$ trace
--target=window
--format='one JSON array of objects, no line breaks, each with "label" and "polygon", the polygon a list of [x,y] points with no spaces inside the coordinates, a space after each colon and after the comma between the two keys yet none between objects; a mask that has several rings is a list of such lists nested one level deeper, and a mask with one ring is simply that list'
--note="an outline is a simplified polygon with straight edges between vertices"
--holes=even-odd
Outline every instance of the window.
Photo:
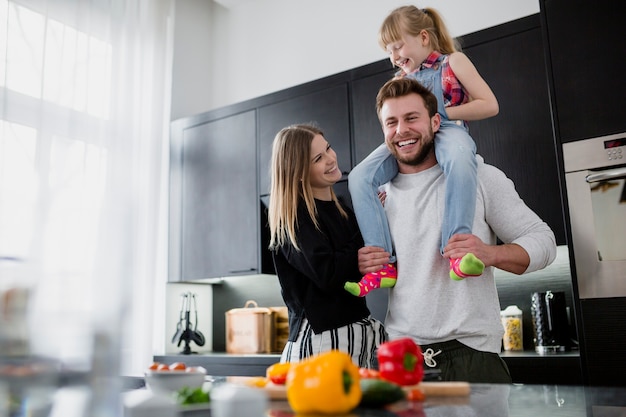
[{"label": "window", "polygon": [[[76,332],[92,325],[97,311],[106,311],[114,322],[126,314],[125,325],[132,320],[122,303],[136,290],[149,297],[138,316],[151,317],[155,279],[166,276],[155,271],[161,236],[163,179],[162,164],[167,142],[168,101],[171,29],[169,23],[173,0],[124,0],[90,1],[0,0],[0,177],[0,256],[36,261],[38,274],[33,278],[40,295],[34,298],[41,322],[37,329],[46,354],[64,359],[84,358],[92,340],[78,340]],[[142,329],[126,349],[151,354],[151,326],[142,323]],[[115,312],[109,306],[119,307]]]}]

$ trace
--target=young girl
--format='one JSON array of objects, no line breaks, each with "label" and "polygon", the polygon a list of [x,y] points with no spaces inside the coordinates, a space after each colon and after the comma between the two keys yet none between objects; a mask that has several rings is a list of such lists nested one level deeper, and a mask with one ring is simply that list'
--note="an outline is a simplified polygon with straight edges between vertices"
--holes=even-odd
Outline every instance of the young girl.
[{"label": "young girl", "polygon": [[296,362],[313,355],[336,348],[348,353],[359,367],[375,367],[376,348],[388,338],[381,321],[371,318],[365,299],[353,297],[342,289],[346,280],[358,282],[361,277],[358,267],[358,251],[363,245],[363,240],[353,213],[337,199],[332,187],[343,176],[337,164],[336,154],[319,129],[311,125],[294,125],[282,129],[274,138],[271,162],[271,184],[269,208],[270,248],[289,317],[289,339],[282,353],[281,362]]},{"label": "young girl", "polygon": [[[441,126],[435,137],[436,157],[446,177],[446,185],[441,244],[442,255],[449,239],[455,234],[472,233],[476,199],[476,146],[468,132],[467,121],[484,119],[496,115],[499,110],[496,97],[466,55],[459,52],[440,15],[433,8],[419,9],[414,6],[403,6],[392,11],[382,24],[379,34],[379,42],[382,48],[388,52],[392,64],[400,69],[395,77],[413,77],[429,88],[438,98]],[[357,219],[367,246],[378,246],[393,254],[392,242],[383,206],[378,196],[378,187],[392,179],[398,172],[396,161],[383,143],[352,170],[349,176],[349,187]],[[363,296],[374,288],[394,286],[397,275],[394,256],[380,271],[365,275],[359,283],[346,283],[345,288],[354,295]],[[480,276],[484,269],[484,263],[470,253],[462,258],[450,260],[450,278],[460,280],[470,276]]]}]

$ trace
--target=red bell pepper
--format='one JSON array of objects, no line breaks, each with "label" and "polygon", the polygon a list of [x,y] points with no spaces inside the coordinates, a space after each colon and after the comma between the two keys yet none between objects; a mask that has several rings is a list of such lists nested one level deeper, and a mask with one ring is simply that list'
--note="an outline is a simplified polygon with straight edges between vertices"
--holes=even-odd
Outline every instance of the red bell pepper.
[{"label": "red bell pepper", "polygon": [[404,386],[417,384],[422,381],[424,375],[423,362],[423,354],[421,349],[411,338],[400,338],[380,345],[377,352],[380,376],[381,378],[398,384]]}]

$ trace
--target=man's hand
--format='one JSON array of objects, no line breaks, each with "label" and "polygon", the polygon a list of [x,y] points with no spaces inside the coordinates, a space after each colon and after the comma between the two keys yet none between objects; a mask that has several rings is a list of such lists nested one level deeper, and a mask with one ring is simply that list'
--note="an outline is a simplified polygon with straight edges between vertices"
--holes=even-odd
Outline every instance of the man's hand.
[{"label": "man's hand", "polygon": [[375,272],[381,269],[383,265],[389,262],[390,253],[379,247],[365,246],[358,250],[358,261],[359,271],[364,275],[370,272]]},{"label": "man's hand", "polygon": [[493,263],[489,263],[490,251],[490,245],[486,245],[480,238],[472,234],[454,234],[449,240],[447,245],[445,246],[443,256],[446,258],[461,258],[468,253],[473,253],[478,258],[487,266],[493,265]]},{"label": "man's hand", "polygon": [[[530,258],[526,250],[516,244],[486,245],[481,239],[474,235],[470,234],[458,234],[452,236],[444,249],[443,257],[448,258],[461,258],[466,254],[471,252],[484,263],[485,267],[492,266],[502,270],[516,274],[523,274],[530,263]],[[359,253],[359,267],[361,257]]]}]

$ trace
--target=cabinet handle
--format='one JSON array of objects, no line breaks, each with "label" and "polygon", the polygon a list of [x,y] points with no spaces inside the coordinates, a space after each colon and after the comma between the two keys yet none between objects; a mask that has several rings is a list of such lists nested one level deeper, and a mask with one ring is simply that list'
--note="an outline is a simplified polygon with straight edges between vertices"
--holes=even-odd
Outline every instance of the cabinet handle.
[{"label": "cabinet handle", "polygon": [[255,268],[248,268],[250,269],[237,270],[229,271],[229,273],[233,274],[237,273],[252,272],[257,271],[257,269]]}]

